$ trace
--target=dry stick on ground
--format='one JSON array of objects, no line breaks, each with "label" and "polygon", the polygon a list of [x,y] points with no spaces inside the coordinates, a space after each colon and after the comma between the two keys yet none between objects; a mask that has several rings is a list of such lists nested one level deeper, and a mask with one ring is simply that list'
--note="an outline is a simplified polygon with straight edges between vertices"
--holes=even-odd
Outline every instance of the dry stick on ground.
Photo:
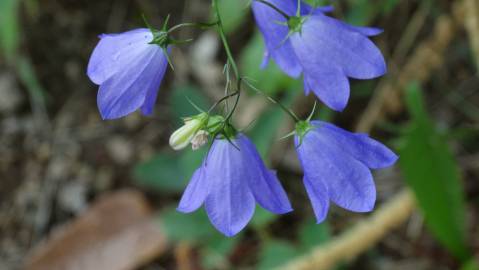
[{"label": "dry stick on ground", "polygon": [[[351,229],[324,245],[316,248],[308,254],[290,262],[280,269],[286,270],[329,269],[341,262],[350,261],[380,241],[388,232],[400,225],[409,218],[415,207],[414,195],[406,188],[384,205],[369,218],[357,224]],[[433,70],[441,64],[442,55],[452,40],[456,24],[453,18],[447,15],[442,15],[437,21],[433,36],[418,47],[403,71],[399,75],[397,84],[384,84],[377,93],[360,122],[358,129],[364,132],[369,132],[379,120],[383,117],[386,103],[388,98],[399,98],[402,90],[411,81],[424,81],[429,78]],[[465,4],[461,1],[454,4],[454,10],[455,18],[459,21],[462,17]]]},{"label": "dry stick on ground", "polygon": [[280,269],[287,270],[293,270],[312,269],[316,270],[329,269],[333,267],[339,262],[351,260],[364,251],[373,246],[376,242],[380,240],[390,231],[401,225],[411,214],[415,206],[414,195],[408,190],[404,190],[392,200],[386,204],[367,219],[358,223],[350,230],[328,243],[307,255],[289,263]]},{"label": "dry stick on ground", "polygon": [[[397,78],[396,82],[385,79],[380,83],[379,87],[361,118],[357,126],[357,131],[364,132],[369,132],[377,122],[381,120],[388,112],[391,101],[397,101],[400,97],[407,84],[413,81],[423,82],[427,80],[435,69],[441,66],[444,60],[442,56],[454,37],[455,29],[457,25],[454,19],[448,15],[443,15],[438,18],[431,38],[421,43],[399,74],[389,74],[388,78]],[[464,8],[463,1],[454,3],[454,12],[456,20],[461,20]]]}]

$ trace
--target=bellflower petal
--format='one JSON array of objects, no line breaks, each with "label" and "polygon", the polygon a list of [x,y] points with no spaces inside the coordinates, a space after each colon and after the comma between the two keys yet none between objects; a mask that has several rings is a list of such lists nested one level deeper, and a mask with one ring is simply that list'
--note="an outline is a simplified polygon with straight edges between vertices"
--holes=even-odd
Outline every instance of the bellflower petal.
[{"label": "bellflower petal", "polygon": [[316,217],[317,223],[321,223],[326,219],[329,208],[330,203],[329,202],[328,189],[326,185],[318,178],[311,179],[305,174],[303,181],[306,190],[309,197]]},{"label": "bellflower petal", "polygon": [[306,95],[313,91],[317,97],[329,107],[337,111],[343,111],[348,102],[350,94],[349,81],[343,74],[340,68],[332,65],[327,68],[321,65],[316,65],[316,63],[306,63],[305,61],[304,67],[310,67],[304,75],[305,93]]},{"label": "bellflower petal", "polygon": [[313,206],[318,222],[323,221],[328,205],[324,202],[330,200],[341,207],[356,212],[368,212],[374,208],[376,197],[376,190],[370,169],[377,169],[390,166],[397,160],[397,156],[385,146],[363,134],[355,134],[341,129],[331,124],[319,121],[311,121],[311,129],[300,139],[297,134],[295,141],[298,156],[304,171],[304,184]]},{"label": "bellflower petal", "polygon": [[100,35],[100,40],[93,52],[88,63],[87,74],[89,77],[95,84],[100,85],[114,74],[126,66],[139,55],[149,46],[148,44],[153,38],[152,32],[148,29],[141,28],[125,32],[121,34],[104,34]]},{"label": "bellflower petal", "polygon": [[227,236],[232,236],[242,230],[253,216],[255,205],[254,198],[247,184],[244,184],[247,169],[246,165],[242,160],[242,153],[239,151],[226,140],[221,140],[216,146],[208,155],[209,157],[206,162],[205,176],[210,182],[210,191],[207,196],[205,202],[205,208],[208,216],[212,223],[216,228]]},{"label": "bellflower petal", "polygon": [[119,34],[105,34],[100,36],[101,39],[92,54],[88,67],[87,74],[93,82],[100,85],[97,102],[101,115],[103,119],[113,119],[125,116],[139,109],[147,116],[152,113],[160,85],[168,65],[167,58],[163,51],[159,46],[148,43],[154,38],[149,29],[137,29]]},{"label": "bellflower petal", "polygon": [[366,134],[357,134],[344,130],[333,125],[332,124],[320,121],[312,121],[311,124],[321,130],[322,129],[327,130],[322,134],[328,137],[330,141],[334,143],[343,150],[362,162],[368,167],[372,169],[378,169],[392,166],[397,161],[398,157],[397,155],[381,143],[371,138]]},{"label": "bellflower petal", "polygon": [[279,214],[288,212],[292,210],[288,199],[279,181],[273,173],[267,170],[254,146],[245,135],[239,134],[229,143],[226,139],[216,139],[202,165],[195,173],[182,197],[178,210],[187,213],[195,210],[203,203],[208,216],[214,227],[227,236],[233,236],[243,229],[252,218],[256,202],[268,210]]},{"label": "bellflower petal", "polygon": [[301,51],[303,56],[307,51],[310,57],[306,58],[299,56],[301,62],[313,62],[322,59],[318,65],[325,63],[336,64],[342,68],[346,76],[358,79],[371,79],[385,74],[386,70],[386,66],[385,61],[380,51],[373,42],[356,30],[361,28],[344,27],[345,24],[335,19],[322,15],[316,15],[307,19],[302,28],[302,32],[291,35],[291,41],[296,52]]},{"label": "bellflower petal", "polygon": [[[257,202],[264,208],[276,214],[281,214],[293,211],[286,193],[282,187],[274,171],[267,170],[265,166],[262,166],[250,167],[249,171],[250,177],[248,177],[250,187]],[[245,154],[254,159],[257,164],[263,164],[259,154],[253,144],[244,135],[239,137],[245,147],[244,148]],[[264,177],[257,178],[256,175],[261,175]]]},{"label": "bellflower petal", "polygon": [[[305,93],[312,91],[327,105],[337,111],[342,111],[348,103],[350,88],[348,78],[363,79],[371,79],[384,75],[387,69],[385,61],[380,51],[368,37],[382,33],[381,29],[370,27],[361,27],[353,26],[325,15],[328,11],[332,11],[332,7],[322,7],[314,8],[301,2],[301,14],[304,20],[300,26],[300,31],[293,33],[289,33],[289,28],[285,25],[286,19],[273,9],[263,4],[255,2],[253,6],[253,12],[266,44],[266,56],[271,56],[282,70],[290,76],[296,78],[303,72],[305,83]],[[297,9],[297,0],[271,0],[270,2],[290,16],[294,16]]]},{"label": "bellflower petal", "polygon": [[182,197],[177,210],[186,213],[190,213],[196,211],[203,203],[208,193],[208,182],[204,180],[203,170],[197,169],[194,173]]},{"label": "bellflower petal", "polygon": [[[295,55],[291,45],[287,40],[288,32],[289,31],[287,26],[281,24],[281,23],[285,24],[286,20],[283,16],[265,4],[259,2],[253,1],[252,6],[253,13],[258,26],[264,38],[266,45],[265,60],[264,58],[262,66],[265,67],[271,55],[281,70],[290,76],[295,78],[299,77],[302,71],[302,68]],[[275,5],[289,15],[293,15],[296,9],[295,1],[273,0],[269,2]]]}]

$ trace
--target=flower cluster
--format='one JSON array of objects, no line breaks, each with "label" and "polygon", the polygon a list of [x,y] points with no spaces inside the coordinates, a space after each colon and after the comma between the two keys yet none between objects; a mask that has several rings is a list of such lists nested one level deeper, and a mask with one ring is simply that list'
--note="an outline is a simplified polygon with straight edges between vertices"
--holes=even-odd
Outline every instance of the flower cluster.
[{"label": "flower cluster", "polygon": [[[228,56],[226,72],[233,72],[237,83],[235,90],[227,83],[227,95],[208,110],[184,119],[184,125],[171,135],[170,144],[173,149],[180,150],[190,145],[195,150],[207,144],[210,138],[209,151],[201,165],[194,173],[179,203],[178,211],[188,213],[195,211],[203,205],[213,225],[226,236],[233,236],[243,229],[252,217],[257,203],[266,210],[278,214],[283,214],[293,210],[287,195],[274,171],[267,169],[255,147],[245,134],[237,131],[231,123],[231,119],[236,110],[244,79],[240,75],[225,36],[216,0],[212,0],[216,21],[208,24],[184,23],[168,29],[166,22],[160,31],[149,27],[118,34],[103,34],[92,55],[86,72],[94,83],[99,85],[98,106],[102,119],[114,119],[122,117],[140,109],[143,114],[148,115],[152,113],[160,85],[167,69],[171,47],[183,43],[170,37],[173,31],[182,27],[216,27]],[[347,105],[350,91],[349,78],[370,79],[383,75],[386,71],[386,66],[382,53],[368,37],[380,34],[382,30],[375,28],[353,26],[326,15],[333,7],[313,7],[296,0],[254,0],[251,5],[253,13],[266,45],[263,67],[272,59],[284,73],[294,78],[303,77],[305,94],[312,92],[327,106],[341,112]],[[398,157],[384,145],[365,134],[354,134],[328,123],[311,119],[301,120],[291,111],[272,98],[268,96],[296,121],[294,133],[294,143],[304,174],[303,183],[312,205],[318,224],[326,218],[331,201],[343,208],[356,212],[367,212],[374,208],[376,192],[371,170],[392,166]],[[225,115],[212,114],[216,107],[234,98],[234,107],[225,106]]]}]

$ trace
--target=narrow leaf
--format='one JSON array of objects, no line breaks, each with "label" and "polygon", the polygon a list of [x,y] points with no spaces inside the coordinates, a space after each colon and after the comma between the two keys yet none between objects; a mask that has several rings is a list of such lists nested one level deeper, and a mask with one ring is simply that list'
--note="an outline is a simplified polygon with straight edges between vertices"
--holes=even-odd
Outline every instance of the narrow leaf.
[{"label": "narrow leaf", "polygon": [[457,257],[463,259],[467,258],[468,252],[465,242],[465,214],[464,197],[459,169],[450,151],[443,135],[438,132],[433,123],[429,118],[424,107],[420,90],[418,86],[414,85],[409,88],[407,99],[408,106],[412,116],[412,125],[404,138],[404,144],[400,152],[400,163],[405,179],[415,193],[419,204],[425,216],[427,225],[440,242]]}]

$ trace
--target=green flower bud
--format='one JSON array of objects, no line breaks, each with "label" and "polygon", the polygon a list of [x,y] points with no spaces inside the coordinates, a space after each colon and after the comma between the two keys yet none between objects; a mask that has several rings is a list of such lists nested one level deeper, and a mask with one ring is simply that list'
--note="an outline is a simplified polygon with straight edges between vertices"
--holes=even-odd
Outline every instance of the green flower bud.
[{"label": "green flower bud", "polygon": [[193,139],[198,132],[205,127],[208,122],[209,117],[207,113],[201,113],[201,114],[185,119],[185,124],[171,135],[169,142],[170,146],[175,150],[181,150],[187,147]]}]

